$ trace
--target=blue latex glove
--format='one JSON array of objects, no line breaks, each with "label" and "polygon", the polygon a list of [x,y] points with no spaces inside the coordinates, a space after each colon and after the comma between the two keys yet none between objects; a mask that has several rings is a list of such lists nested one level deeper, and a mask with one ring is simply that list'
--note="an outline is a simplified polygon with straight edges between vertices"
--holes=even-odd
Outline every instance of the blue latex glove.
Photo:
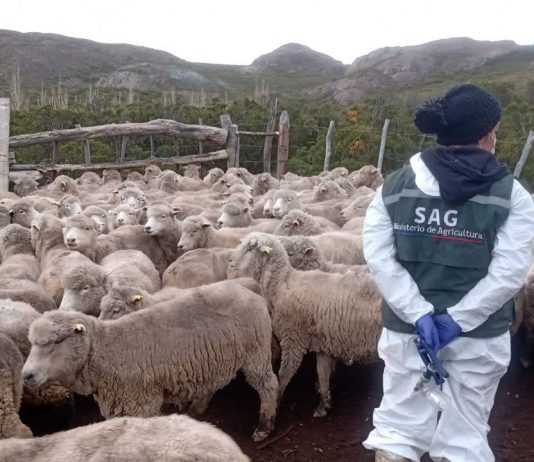
[{"label": "blue latex glove", "polygon": [[438,332],[439,340],[439,347],[440,349],[449,343],[455,338],[459,336],[461,332],[461,328],[459,324],[458,325],[448,313],[433,316],[434,322]]},{"label": "blue latex glove", "polygon": [[426,314],[418,319],[415,324],[416,329],[418,334],[425,340],[428,345],[434,352],[438,351],[440,344],[439,336],[438,335],[438,331],[433,318],[430,314]]}]

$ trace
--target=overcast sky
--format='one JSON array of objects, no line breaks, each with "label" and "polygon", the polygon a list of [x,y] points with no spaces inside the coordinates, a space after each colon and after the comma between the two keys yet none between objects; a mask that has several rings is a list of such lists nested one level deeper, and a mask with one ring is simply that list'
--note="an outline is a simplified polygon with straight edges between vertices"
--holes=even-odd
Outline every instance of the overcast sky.
[{"label": "overcast sky", "polygon": [[0,6],[0,28],[26,32],[47,32],[111,43],[128,43],[164,50],[189,61],[236,64],[249,64],[257,57],[289,42],[297,42],[329,55],[345,63],[350,63],[357,57],[381,47],[414,45],[438,39],[465,36],[481,40],[513,40],[520,44],[534,44],[534,0],[483,1],[479,0],[361,0],[265,0],[261,2],[253,0],[124,0],[94,0],[78,2],[70,0],[3,0]]}]

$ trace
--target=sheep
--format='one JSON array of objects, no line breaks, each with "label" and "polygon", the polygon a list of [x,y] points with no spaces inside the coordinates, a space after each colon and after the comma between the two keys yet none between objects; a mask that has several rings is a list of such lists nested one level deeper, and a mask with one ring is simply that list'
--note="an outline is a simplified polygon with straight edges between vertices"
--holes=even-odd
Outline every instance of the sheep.
[{"label": "sheep", "polygon": [[347,191],[342,188],[339,184],[332,180],[326,179],[322,179],[318,185],[314,187],[313,202],[320,202],[333,199],[344,199],[348,197]]},{"label": "sheep", "polygon": [[[91,262],[87,257],[76,251],[69,250],[63,242],[63,223],[55,217],[44,214],[32,222],[31,231],[32,246],[38,259],[41,272],[38,282],[54,300],[56,305],[60,305],[63,294],[63,287],[61,283],[61,277],[64,271],[67,271],[85,262]],[[90,225],[94,230],[94,224],[90,219],[82,215],[76,215],[66,220],[71,220],[79,218],[83,218],[89,221]]]},{"label": "sheep", "polygon": [[39,184],[35,179],[30,176],[25,176],[17,179],[16,178],[13,190],[18,196],[23,197],[28,195],[33,192],[37,191]]},{"label": "sheep", "polygon": [[[63,232],[64,242],[68,249],[78,251],[94,262],[100,263],[105,256],[118,250],[134,249],[142,251],[150,258],[161,275],[169,265],[169,261],[176,252],[175,248],[162,249],[159,244],[157,238],[148,236],[141,225],[125,225],[107,234],[98,235],[93,221],[82,214],[65,220]],[[171,255],[166,257],[166,252]]]},{"label": "sheep", "polygon": [[45,290],[45,289],[35,282],[29,280],[19,279],[2,279],[0,281],[0,299],[10,299],[14,301],[24,302],[28,304],[38,311],[43,312],[56,309],[57,305],[55,301]]},{"label": "sheep", "polygon": [[79,192],[75,180],[65,175],[59,175],[44,189],[31,192],[30,195],[35,195],[48,197],[57,200],[59,200],[63,195],[68,194],[76,196],[79,196]]},{"label": "sheep", "polygon": [[345,223],[341,229],[342,231],[349,232],[353,232],[353,233],[362,235],[363,233],[363,229],[364,221],[365,217],[359,216],[352,218]]},{"label": "sheep", "polygon": [[133,172],[128,173],[127,177],[127,181],[137,182],[141,182],[144,184],[145,184],[144,175],[136,171],[131,171]]},{"label": "sheep", "polygon": [[375,195],[374,191],[373,193],[357,197],[352,203],[343,209],[340,213],[345,220],[349,220],[355,217],[364,217],[366,213],[368,207],[372,201]]},{"label": "sheep", "polygon": [[170,204],[173,210],[174,215],[177,220],[183,221],[186,217],[195,215],[199,215],[204,212],[204,208],[197,205],[188,203],[184,201],[180,196],[174,200]]},{"label": "sheep", "polygon": [[312,177],[299,177],[290,173],[284,175],[284,179],[282,183],[281,181],[280,187],[288,190],[297,191],[302,191],[306,190],[313,189],[316,184],[316,180]]},{"label": "sheep", "polygon": [[77,186],[80,191],[87,193],[92,193],[96,191],[103,181],[97,173],[88,171],[89,172],[83,172],[81,176],[75,180]]},{"label": "sheep", "polygon": [[301,271],[320,270],[326,272],[338,273],[343,274],[349,272],[358,274],[362,271],[368,272],[367,265],[359,265],[337,264],[332,263],[326,260],[319,248],[311,239],[305,236],[293,236],[289,237],[281,236],[277,238],[282,244],[288,255],[291,266],[296,269]]},{"label": "sheep", "polygon": [[69,194],[62,197],[59,202],[53,203],[58,207],[57,216],[60,218],[65,218],[76,215],[82,213],[82,209],[80,201],[78,197]]},{"label": "sheep", "polygon": [[210,191],[214,193],[221,193],[225,191],[230,187],[237,184],[246,184],[243,180],[237,176],[226,173],[215,183],[211,186]]},{"label": "sheep", "polygon": [[198,248],[187,252],[181,256],[167,268],[162,277],[162,287],[168,287],[189,288],[211,283],[225,279],[228,265],[233,249],[211,248]]},{"label": "sheep", "polygon": [[219,179],[223,177],[224,173],[222,169],[218,168],[213,168],[208,171],[208,172],[206,176],[204,177],[203,181],[206,185],[210,187],[214,185]]},{"label": "sheep", "polygon": [[[28,339],[28,333],[31,323],[40,317],[40,313],[27,303],[14,301],[10,299],[2,299],[0,302],[0,333],[7,335],[15,344],[24,361],[29,354],[31,345]],[[31,389],[24,387],[23,392],[23,403],[26,405],[42,405],[44,404],[58,406],[71,405],[72,395],[67,390],[56,382]]]},{"label": "sheep", "polygon": [[34,255],[31,243],[31,233],[29,229],[16,224],[11,224],[0,230],[0,256],[2,263],[0,266],[0,278],[25,279],[36,282],[40,274],[38,263]]},{"label": "sheep", "polygon": [[9,210],[6,206],[0,205],[0,228],[3,228],[11,223],[11,215],[9,214]]},{"label": "sheep", "polygon": [[333,263],[338,263],[352,265],[366,264],[363,253],[363,244],[361,236],[339,231],[337,232],[332,232],[311,236],[309,237],[320,249],[325,259]]},{"label": "sheep", "polygon": [[235,228],[254,227],[256,231],[272,232],[276,229],[280,222],[278,220],[266,219],[254,219],[251,214],[249,205],[243,205],[233,202],[229,202],[224,205],[220,216],[217,220],[217,228]]},{"label": "sheep", "polygon": [[[30,438],[33,436],[31,431],[27,426],[22,423],[18,414],[20,408],[22,397],[22,383],[21,374],[23,363],[23,358],[20,352],[11,338],[0,332],[0,438]],[[18,458],[14,458],[11,460],[18,460]]]},{"label": "sheep", "polygon": [[116,196],[116,201],[119,205],[123,205],[128,206],[133,209],[138,209],[146,205],[146,199],[145,195],[141,190],[136,187],[129,187],[117,191]]},{"label": "sheep", "polygon": [[158,178],[161,173],[161,169],[156,165],[151,165],[145,168],[144,180],[147,185],[150,189],[157,189],[159,186],[159,180]]},{"label": "sheep", "polygon": [[95,206],[89,206],[83,210],[82,214],[88,217],[95,223],[98,234],[107,234],[109,231],[108,219],[107,214],[105,210],[99,207]]},{"label": "sheep", "polygon": [[134,225],[139,224],[139,209],[134,209],[127,205],[119,205],[109,212],[111,223],[112,229],[116,229],[124,225]]},{"label": "sheep", "polygon": [[151,306],[157,305],[159,303],[174,299],[182,293],[182,289],[171,287],[167,287],[156,293],[152,294],[138,287],[113,285],[102,298],[100,305],[100,313],[98,317],[99,320],[115,320],[129,314]]},{"label": "sheep", "polygon": [[111,169],[104,169],[102,172],[102,177],[101,184],[94,192],[98,194],[108,194],[112,192],[117,189],[121,182],[121,175],[119,171]]},{"label": "sheep", "polygon": [[182,234],[181,223],[175,217],[175,210],[166,203],[154,203],[144,209],[147,219],[144,228],[145,234],[156,239],[161,249],[163,249],[167,260],[167,266],[173,262],[178,257],[177,250],[177,245]]},{"label": "sheep", "polygon": [[[275,190],[270,190],[264,195],[263,199],[256,204],[254,208],[253,216],[256,218],[260,216],[263,216],[267,218],[271,218],[274,217],[273,208],[274,204],[273,197]],[[261,209],[261,214],[260,212]]]},{"label": "sheep", "polygon": [[184,167],[184,172],[183,176],[187,178],[198,179],[200,180],[200,172],[201,166],[197,164],[189,164]]},{"label": "sheep", "polygon": [[246,168],[230,167],[232,168],[228,168],[226,174],[236,176],[236,177],[241,179],[246,185],[251,186],[252,186],[253,182],[254,182],[255,176],[249,172]]},{"label": "sheep", "polygon": [[269,173],[261,173],[255,177],[252,186],[255,196],[259,196],[265,194],[270,190],[279,188],[280,182]]},{"label": "sheep", "polygon": [[338,226],[342,226],[344,222],[340,216],[339,211],[343,203],[339,201],[327,202],[323,202],[315,204],[309,204],[304,207],[302,206],[296,192],[285,189],[278,189],[273,194],[273,205],[272,212],[275,217],[281,218],[293,209],[301,209],[319,219],[319,217],[327,219]]},{"label": "sheep", "polygon": [[92,264],[82,264],[63,275],[62,282],[64,289],[64,295],[59,309],[79,311],[90,315],[99,316],[101,300],[110,288],[114,286],[130,286],[152,293],[160,289],[161,285],[158,272],[149,258],[139,250],[122,250],[113,253],[102,259],[101,266]]},{"label": "sheep", "polygon": [[251,231],[247,228],[223,228],[219,230],[215,230],[209,221],[202,217],[191,216],[185,219],[182,223],[182,235],[177,246],[179,252],[184,253],[194,249],[203,248],[221,247],[226,248],[233,248],[238,245],[241,238],[247,235]]},{"label": "sheep", "polygon": [[210,424],[197,421],[187,415],[172,415],[147,418],[129,417],[112,419],[42,437],[25,440],[14,438],[0,442],[0,462],[70,462],[77,461],[108,462],[112,461],[151,462],[171,461],[178,462],[249,462],[249,458],[245,456],[238,446],[229,436]]},{"label": "sheep", "polygon": [[320,226],[316,218],[299,209],[290,210],[283,218],[278,227],[274,230],[274,234],[286,236],[301,235],[316,235],[325,232],[338,230],[337,226],[332,223],[332,225],[324,228]]},{"label": "sheep", "polygon": [[25,200],[21,200],[14,203],[11,207],[9,211],[9,215],[11,216],[11,222],[25,227],[30,229],[31,222],[40,216],[39,212],[36,211],[32,204]]},{"label": "sheep", "polygon": [[141,310],[114,321],[100,321],[78,312],[56,311],[44,314],[30,326],[29,337],[32,347],[23,369],[23,381],[28,386],[36,386],[51,380],[57,380],[76,393],[84,395],[93,394],[105,419],[125,415],[150,417],[159,413],[164,401],[201,413],[205,410],[213,394],[231,381],[240,369],[248,382],[258,393],[261,401],[259,425],[253,436],[255,441],[265,439],[274,426],[278,382],[271,368],[271,322],[266,305],[262,297],[231,281],[214,285],[191,289],[179,299],[160,303],[151,309]]},{"label": "sheep", "polygon": [[313,271],[302,272],[292,268],[282,244],[275,237],[260,233],[253,233],[246,238],[237,250],[230,264],[243,276],[251,276],[260,284],[262,293],[270,309],[273,323],[273,332],[278,339],[282,350],[279,377],[279,397],[281,398],[287,385],[299,367],[305,353],[310,350],[316,353],[320,403],[314,413],[315,418],[326,415],[331,407],[331,397],[329,384],[330,376],[337,359],[349,364],[355,362],[366,363],[378,360],[376,347],[381,329],[380,294],[370,274],[361,273],[357,278],[350,274],[345,275]]},{"label": "sheep", "polygon": [[363,186],[367,186],[368,187],[376,190],[383,182],[383,178],[379,170],[375,167],[371,165],[365,165],[357,171],[353,172],[348,177],[356,188]]}]

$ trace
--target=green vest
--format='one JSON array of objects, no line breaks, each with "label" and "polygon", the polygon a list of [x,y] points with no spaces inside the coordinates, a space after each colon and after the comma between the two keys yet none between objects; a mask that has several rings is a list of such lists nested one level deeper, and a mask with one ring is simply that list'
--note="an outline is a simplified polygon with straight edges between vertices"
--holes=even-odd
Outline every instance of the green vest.
[{"label": "green vest", "polygon": [[[477,195],[460,205],[448,204],[440,198],[427,195],[416,186],[414,170],[409,166],[393,173],[385,179],[382,191],[383,200],[392,222],[398,262],[410,273],[423,297],[434,306],[435,314],[445,313],[447,308],[456,304],[483,278],[487,275],[497,231],[509,215],[513,176],[509,175],[495,182],[486,193]],[[514,318],[513,298],[489,317],[481,326],[461,335],[481,338],[498,336],[506,332]],[[414,333],[414,326],[402,321],[387,304],[382,302],[382,313],[384,326],[391,330],[406,333]]]}]

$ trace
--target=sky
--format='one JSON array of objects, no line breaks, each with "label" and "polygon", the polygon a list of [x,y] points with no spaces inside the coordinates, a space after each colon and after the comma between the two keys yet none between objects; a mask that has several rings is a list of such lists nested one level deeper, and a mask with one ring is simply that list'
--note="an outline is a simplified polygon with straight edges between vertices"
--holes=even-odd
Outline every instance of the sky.
[{"label": "sky", "polygon": [[493,0],[368,0],[364,1],[354,0],[270,0],[261,2],[254,0],[170,0],[93,0],[82,2],[59,0],[2,0],[0,10],[0,28],[26,32],[46,32],[110,43],[126,43],[164,50],[188,61],[233,64],[249,64],[260,55],[270,52],[286,43],[297,42],[349,64],[356,58],[381,47],[415,45],[438,39],[466,36],[480,40],[512,40],[520,44],[534,44],[534,29],[531,24],[534,13],[534,0],[510,0],[497,2]]}]

